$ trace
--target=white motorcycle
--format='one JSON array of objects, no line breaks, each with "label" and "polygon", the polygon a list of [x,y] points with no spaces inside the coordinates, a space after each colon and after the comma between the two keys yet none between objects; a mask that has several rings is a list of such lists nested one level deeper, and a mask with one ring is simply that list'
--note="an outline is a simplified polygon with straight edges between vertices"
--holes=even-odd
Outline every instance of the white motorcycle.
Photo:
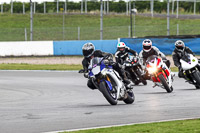
[{"label": "white motorcycle", "polygon": [[134,102],[135,98],[134,94],[132,90],[133,89],[127,89],[122,81],[122,79],[119,75],[112,67],[112,63],[116,63],[114,62],[111,63],[107,58],[109,57],[109,55],[102,58],[98,57],[91,59],[90,64],[88,68],[89,72],[87,77],[92,80],[92,81],[96,88],[98,88],[100,91],[111,105],[116,105],[118,102],[118,100],[122,100],[127,104],[131,104]]},{"label": "white motorcycle", "polygon": [[185,81],[191,84],[196,85],[194,86],[198,89],[200,89],[200,73],[198,67],[200,67],[198,61],[198,59],[191,54],[185,54],[181,59],[180,61],[182,69],[183,69],[183,72],[186,80],[188,81]]}]

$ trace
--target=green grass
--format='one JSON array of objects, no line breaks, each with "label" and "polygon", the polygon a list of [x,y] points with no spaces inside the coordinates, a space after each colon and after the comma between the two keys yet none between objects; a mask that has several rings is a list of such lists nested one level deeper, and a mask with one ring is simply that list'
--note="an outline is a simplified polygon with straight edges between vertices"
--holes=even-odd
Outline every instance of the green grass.
[{"label": "green grass", "polygon": [[[82,69],[82,65],[75,65],[71,64],[73,65],[61,64],[25,64],[21,63],[23,64],[11,63],[6,64],[2,63],[4,64],[0,64],[0,70],[78,70]],[[177,72],[178,70],[178,68],[177,67],[173,67],[170,69],[174,72]]]},{"label": "green grass", "polygon": [[171,67],[171,71],[176,72],[178,72],[178,68],[176,67]]},{"label": "green grass", "polygon": [[[76,131],[72,133],[200,133],[200,119],[195,119],[193,120],[185,120],[177,121],[163,122],[157,123],[141,124],[137,124],[128,126],[124,126],[107,128],[97,129],[88,130]],[[66,133],[65,131],[64,133]]]},{"label": "green grass", "polygon": [[78,70],[82,69],[82,65],[74,65],[58,64],[52,64],[54,65],[48,64],[0,64],[0,70]]},{"label": "green grass", "polygon": [[[34,21],[33,25],[34,31],[34,40],[78,40],[78,27],[80,27],[80,40],[87,40],[100,39],[100,15],[65,15],[65,26],[64,31],[62,27],[63,25],[63,14],[34,14]],[[30,15],[28,14],[22,15],[24,14],[12,14],[6,13],[4,14],[0,14],[0,41],[17,41],[24,40],[24,28],[27,28],[28,38],[29,40],[30,26]],[[128,33],[129,31],[128,27],[130,24],[130,20],[129,16],[123,15],[105,15],[103,21],[104,30],[103,39],[116,39],[120,37],[128,37]],[[166,18],[155,18],[139,16],[136,16],[136,36],[141,37],[145,36],[162,35],[166,35],[167,33],[166,28],[167,30],[167,22]],[[188,34],[194,35],[195,34],[200,34],[200,19],[170,19],[170,35],[176,35],[176,25],[179,24],[179,32],[181,35]]]},{"label": "green grass", "polygon": [[[24,63],[20,64],[13,63],[3,64],[5,63],[1,64],[0,65],[0,70],[78,70],[82,69],[82,65],[75,65],[71,64],[73,65],[61,64],[22,64]],[[171,69],[173,72],[177,72],[178,71],[177,67],[173,67]]]}]

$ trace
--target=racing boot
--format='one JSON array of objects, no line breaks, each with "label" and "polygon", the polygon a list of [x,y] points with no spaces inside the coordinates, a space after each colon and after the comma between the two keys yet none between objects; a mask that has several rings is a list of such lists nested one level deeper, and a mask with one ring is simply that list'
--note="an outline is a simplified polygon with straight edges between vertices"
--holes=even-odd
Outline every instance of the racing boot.
[{"label": "racing boot", "polygon": [[174,81],[175,73],[171,72],[171,76],[172,82]]},{"label": "racing boot", "polygon": [[133,87],[134,85],[132,81],[128,79],[124,79],[124,82],[127,89],[133,89]]}]

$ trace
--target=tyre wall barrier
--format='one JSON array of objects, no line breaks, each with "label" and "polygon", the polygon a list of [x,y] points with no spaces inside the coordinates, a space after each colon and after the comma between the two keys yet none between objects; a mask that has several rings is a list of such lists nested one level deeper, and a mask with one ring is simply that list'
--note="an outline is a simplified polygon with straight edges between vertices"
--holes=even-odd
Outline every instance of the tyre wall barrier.
[{"label": "tyre wall barrier", "polygon": [[[153,46],[155,46],[162,52],[167,55],[171,55],[175,47],[175,45],[174,45],[177,40],[181,40],[184,41],[185,45],[191,49],[195,54],[200,55],[200,38],[180,38],[182,39],[178,38],[146,38],[152,40]],[[120,38],[119,41],[125,42],[126,45],[132,49],[137,51],[139,53],[142,49],[142,43],[144,39],[147,39],[145,38]]]},{"label": "tyre wall barrier", "polygon": [[95,49],[97,50],[101,50],[105,52],[113,53],[114,54],[117,48],[116,49],[117,43],[119,41],[115,40],[89,40],[85,41],[87,40],[83,41],[54,41],[53,43],[54,55],[82,55],[82,47],[85,43],[90,42],[94,44],[95,45]]}]

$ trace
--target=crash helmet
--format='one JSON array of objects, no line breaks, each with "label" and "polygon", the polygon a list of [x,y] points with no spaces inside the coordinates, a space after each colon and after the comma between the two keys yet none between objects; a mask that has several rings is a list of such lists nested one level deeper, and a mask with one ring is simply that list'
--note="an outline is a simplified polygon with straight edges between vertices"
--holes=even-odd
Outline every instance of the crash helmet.
[{"label": "crash helmet", "polygon": [[142,44],[143,46],[143,51],[148,52],[152,49],[152,41],[149,39],[145,39]]},{"label": "crash helmet", "polygon": [[179,51],[179,52],[183,52],[185,48],[185,45],[183,41],[181,40],[177,40],[175,43],[175,49]]},{"label": "crash helmet", "polygon": [[95,50],[95,49],[94,45],[90,42],[86,43],[85,43],[82,48],[82,52],[84,57],[88,58],[92,56]]},{"label": "crash helmet", "polygon": [[123,42],[119,42],[117,45],[117,50],[121,52],[121,53],[125,53],[126,44]]}]

